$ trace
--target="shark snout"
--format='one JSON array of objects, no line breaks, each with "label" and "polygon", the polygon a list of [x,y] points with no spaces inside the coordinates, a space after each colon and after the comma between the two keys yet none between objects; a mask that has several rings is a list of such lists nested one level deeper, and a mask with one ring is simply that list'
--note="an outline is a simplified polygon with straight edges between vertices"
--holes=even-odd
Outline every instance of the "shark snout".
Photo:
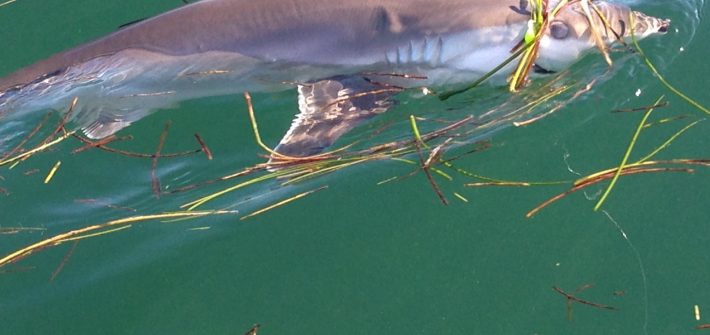
[{"label": "shark snout", "polygon": [[[655,35],[659,35],[667,33],[670,27],[671,21],[667,19],[657,18],[632,9],[626,5],[612,3],[604,1],[597,1],[593,11],[585,12],[581,2],[571,2],[561,9],[550,23],[548,30],[541,40],[539,54],[536,63],[539,67],[553,71],[558,71],[572,64],[586,53],[599,47],[598,42],[611,46],[621,41],[628,43],[635,39],[642,39]],[[599,37],[600,41],[595,40],[595,36]]]},{"label": "shark snout", "polygon": [[665,19],[667,20],[663,20],[662,24],[659,26],[657,32],[663,34],[667,33],[671,22],[670,19]]},{"label": "shark snout", "polygon": [[671,19],[663,19],[650,16],[640,12],[636,11],[632,12],[634,25],[634,31],[635,35],[640,37],[644,37],[655,34],[664,34],[668,32],[671,23]]}]

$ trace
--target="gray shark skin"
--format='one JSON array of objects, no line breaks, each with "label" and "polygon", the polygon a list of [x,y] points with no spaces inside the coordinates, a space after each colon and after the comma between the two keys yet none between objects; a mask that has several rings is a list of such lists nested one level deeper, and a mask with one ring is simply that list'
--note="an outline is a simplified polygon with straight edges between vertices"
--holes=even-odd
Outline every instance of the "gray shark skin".
[{"label": "gray shark skin", "polygon": [[[275,91],[298,87],[300,112],[277,148],[278,152],[292,156],[303,156],[316,153],[331,145],[336,139],[363,121],[389,109],[394,91],[363,97],[359,93],[377,90],[379,85],[390,87],[437,86],[473,81],[498,65],[522,39],[530,16],[526,0],[342,0],[203,0],[128,26],[103,38],[54,55],[0,79],[0,121],[34,111],[66,108],[75,97],[79,99],[71,119],[91,138],[100,138],[110,135],[158,109],[171,107],[186,99],[239,93],[246,91]],[[565,68],[594,47],[589,23],[576,0],[561,10],[542,39],[537,64],[547,70],[555,71]],[[602,38],[611,45],[620,37],[628,39],[631,33],[629,15],[634,15],[636,23],[634,33],[640,38],[666,31],[669,23],[631,10],[625,6],[596,0],[597,5],[609,20],[613,29],[602,29]],[[377,75],[372,73],[416,73],[427,79],[413,80]],[[507,67],[499,76],[510,73]]]}]

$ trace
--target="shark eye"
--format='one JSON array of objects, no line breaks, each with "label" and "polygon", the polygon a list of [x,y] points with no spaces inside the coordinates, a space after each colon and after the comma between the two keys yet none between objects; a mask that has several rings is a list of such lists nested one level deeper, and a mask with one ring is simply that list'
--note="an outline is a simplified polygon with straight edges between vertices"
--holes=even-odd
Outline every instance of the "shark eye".
[{"label": "shark eye", "polygon": [[563,22],[559,21],[553,21],[550,26],[550,34],[553,38],[558,39],[564,39],[568,37],[569,35],[569,28],[567,24]]}]

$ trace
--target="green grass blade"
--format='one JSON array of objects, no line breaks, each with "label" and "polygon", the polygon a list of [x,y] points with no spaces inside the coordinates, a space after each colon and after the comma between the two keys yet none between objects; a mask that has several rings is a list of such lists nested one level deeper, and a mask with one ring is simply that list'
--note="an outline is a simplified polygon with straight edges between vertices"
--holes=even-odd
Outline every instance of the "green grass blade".
[{"label": "green grass blade", "polygon": [[[594,211],[597,211],[603,204],[613,188],[626,165],[636,143],[638,138],[654,108],[649,108],[643,117],[637,128],[625,153],[623,158],[612,179],[602,196],[594,207]],[[664,97],[662,96],[652,105],[658,105],[662,101]]]},{"label": "green grass blade", "polygon": [[634,24],[635,24],[633,15],[630,15],[631,24],[630,24],[632,31],[631,33],[632,41],[637,51],[646,64],[650,70],[661,83],[668,89],[673,93],[694,107],[703,112],[710,115],[710,110],[680,91],[668,82],[659,72],[640,46],[633,30]]}]

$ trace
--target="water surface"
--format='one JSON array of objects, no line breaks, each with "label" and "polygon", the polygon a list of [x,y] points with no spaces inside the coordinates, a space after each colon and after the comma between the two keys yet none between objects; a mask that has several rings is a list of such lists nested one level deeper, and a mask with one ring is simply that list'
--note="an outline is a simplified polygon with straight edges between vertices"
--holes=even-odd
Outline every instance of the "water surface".
[{"label": "water surface", "polygon": [[[241,214],[167,223],[140,223],[124,231],[50,248],[0,270],[0,321],[6,334],[63,333],[179,333],[240,334],[256,323],[263,325],[259,334],[691,334],[708,319],[694,320],[693,305],[710,311],[708,226],[709,171],[697,165],[694,173],[659,173],[621,178],[600,212],[592,210],[606,184],[602,183],[568,197],[527,220],[524,214],[545,200],[568,189],[564,186],[466,188],[473,178],[441,166],[454,180],[435,177],[451,205],[443,206],[422,172],[383,185],[378,182],[417,171],[414,166],[392,161],[376,161],[287,188],[269,182],[232,193],[207,208],[234,206]],[[640,158],[690,122],[706,116],[670,94],[635,56],[620,51],[610,72],[598,57],[590,56],[573,68],[563,82],[585,83],[600,77],[590,93],[566,103],[572,92],[552,100],[546,107],[565,106],[546,118],[522,128],[505,121],[471,133],[451,155],[469,150],[475,140],[489,139],[491,148],[457,159],[456,166],[481,176],[518,181],[571,180],[618,164],[643,113],[610,113],[615,109],[648,106],[665,93],[670,106],[657,110],[650,120],[686,117],[644,130],[632,158]],[[42,229],[0,235],[0,253],[4,255],[29,244],[60,233],[123,217],[177,210],[183,203],[235,184],[226,182],[156,199],[152,189],[151,161],[92,150],[72,155],[79,143],[68,141],[11,169],[0,169],[0,199],[1,227],[29,227]],[[154,114],[120,133],[135,138],[115,146],[138,152],[155,152],[165,121],[173,121],[163,152],[199,149],[192,135],[199,132],[215,155],[211,161],[200,155],[160,160],[157,171],[163,189],[169,190],[224,176],[264,160],[255,144],[241,95],[186,102],[177,108]],[[105,2],[23,0],[0,8],[1,38],[5,43],[0,72],[6,73],[68,47],[104,35],[124,23],[182,5],[178,0]],[[634,5],[652,15],[671,17],[674,29],[668,34],[641,44],[667,79],[706,106],[710,104],[707,94],[708,21],[700,19],[709,11],[700,1],[633,1]],[[342,139],[346,144],[386,124],[391,125],[381,136],[358,144],[363,147],[412,136],[408,116],[452,120],[483,113],[508,99],[504,89],[486,87],[444,103],[406,93],[391,113]],[[264,139],[272,144],[278,141],[295,111],[295,91],[253,95]],[[703,121],[675,141],[657,159],[708,158],[708,125]],[[4,151],[22,138],[43,116],[39,115],[21,122],[0,125]],[[329,188],[246,221],[239,217],[291,195],[323,186]],[[612,311],[574,303],[569,311],[565,297],[552,290],[553,285],[587,301],[616,307]],[[63,163],[49,184],[42,183],[51,167],[60,159]],[[436,129],[437,123],[421,122],[422,131]],[[545,110],[519,116],[523,121]]]}]

